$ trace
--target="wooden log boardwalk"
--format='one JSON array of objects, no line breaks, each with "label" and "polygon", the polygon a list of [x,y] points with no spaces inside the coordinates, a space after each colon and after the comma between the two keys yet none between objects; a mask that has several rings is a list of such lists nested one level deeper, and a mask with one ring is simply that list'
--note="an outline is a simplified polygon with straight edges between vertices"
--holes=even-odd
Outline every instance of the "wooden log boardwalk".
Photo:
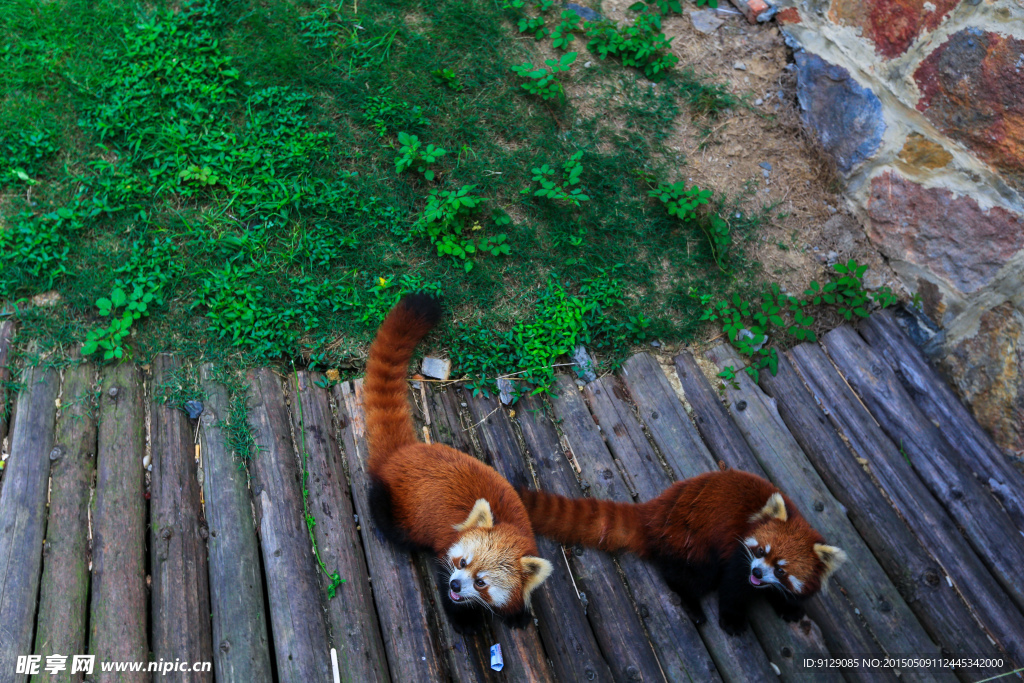
[{"label": "wooden log boardwalk", "polygon": [[[778,372],[724,382],[714,373],[743,362],[726,346],[696,356],[685,350],[670,363],[639,353],[617,371],[586,384],[562,374],[547,396],[526,396],[510,407],[454,384],[412,382],[410,396],[420,438],[452,445],[489,464],[513,483],[573,496],[589,496],[627,502],[650,500],[674,481],[725,466],[758,473],[783,488],[813,525],[851,557],[797,623],[784,622],[764,603],[751,610],[751,629],[733,638],[719,628],[715,595],[704,599],[708,622],[696,627],[656,569],[637,558],[537,540],[555,573],[533,596],[534,622],[519,630],[491,620],[476,634],[455,633],[441,609],[434,558],[400,551],[385,540],[370,518],[362,380],[329,383],[323,374],[256,369],[231,378],[222,367],[188,368],[188,360],[159,355],[147,368],[71,361],[63,367],[6,367],[13,323],[0,324],[0,376],[17,380],[0,382],[0,438],[8,455],[0,477],[0,683],[39,681],[405,682],[410,681],[976,681],[1024,668],[1024,476],[1004,457],[886,312],[780,354]],[[181,373],[183,365],[195,375],[203,397],[198,419],[159,399],[157,388]],[[71,671],[75,655],[95,655],[93,674]],[[140,663],[136,671],[103,671],[112,662]],[[65,668],[53,677],[45,669],[64,656]],[[495,645],[500,645],[503,665],[492,667]]]}]

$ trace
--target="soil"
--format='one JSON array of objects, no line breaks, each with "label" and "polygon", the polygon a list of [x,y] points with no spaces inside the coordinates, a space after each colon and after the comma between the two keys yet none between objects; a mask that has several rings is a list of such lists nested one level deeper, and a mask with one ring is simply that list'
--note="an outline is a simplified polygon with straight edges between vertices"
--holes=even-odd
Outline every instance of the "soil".
[{"label": "soil", "polygon": [[[762,264],[764,277],[794,294],[801,294],[813,280],[826,281],[830,271],[826,264],[853,259],[870,267],[863,278],[869,290],[885,285],[902,294],[894,274],[868,243],[864,229],[839,193],[840,180],[832,164],[802,122],[796,92],[797,84],[791,49],[786,46],[779,29],[773,22],[753,25],[723,0],[715,13],[725,22],[709,35],[696,30],[688,13],[697,9],[693,4],[684,5],[684,14],[664,17],[663,29],[680,61],[676,69],[690,68],[718,83],[728,83],[729,90],[749,104],[725,111],[713,124],[709,141],[699,134],[708,121],[694,121],[686,111],[677,117],[666,147],[679,153],[678,178],[736,197],[748,183],[756,183],[757,191],[747,207],[748,213],[762,205],[776,205],[775,217],[761,227],[756,244],[749,249],[749,256]],[[616,22],[631,22],[637,14],[627,10],[634,0],[605,0],[595,9]],[[598,89],[567,83],[567,94],[587,116],[594,112],[585,100],[594,99]],[[657,355],[668,359],[676,350],[662,347]],[[577,64],[596,59],[583,49]],[[709,328],[705,342],[715,342],[716,331]]]}]

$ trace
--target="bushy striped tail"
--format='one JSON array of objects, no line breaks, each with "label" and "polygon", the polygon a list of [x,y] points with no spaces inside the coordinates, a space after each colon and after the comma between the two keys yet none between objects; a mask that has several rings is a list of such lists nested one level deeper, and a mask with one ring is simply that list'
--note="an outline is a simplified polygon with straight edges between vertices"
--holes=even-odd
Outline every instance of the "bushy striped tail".
[{"label": "bushy striped tail", "polygon": [[435,326],[441,315],[440,301],[428,295],[416,294],[403,297],[387,316],[379,329],[370,348],[364,385],[364,403],[369,451],[369,467],[371,474],[379,469],[390,455],[400,448],[417,441],[407,394],[408,390],[406,378],[410,359],[417,344]]},{"label": "bushy striped tail", "polygon": [[551,538],[565,545],[580,544],[610,552],[628,551],[644,556],[647,549],[644,508],[642,504],[622,503],[586,498],[569,498],[545,492],[520,489],[519,493],[527,510],[535,533]]}]

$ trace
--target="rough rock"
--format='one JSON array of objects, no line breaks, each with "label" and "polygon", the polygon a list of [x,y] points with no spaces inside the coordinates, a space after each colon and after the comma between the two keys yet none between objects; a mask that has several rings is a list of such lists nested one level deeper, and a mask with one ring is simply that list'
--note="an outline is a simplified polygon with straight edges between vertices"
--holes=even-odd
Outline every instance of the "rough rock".
[{"label": "rough rock", "polygon": [[584,21],[600,21],[604,18],[598,12],[588,7],[575,3],[563,3],[563,7],[574,12]]},{"label": "rough rock", "polygon": [[424,357],[421,366],[421,372],[424,376],[436,379],[447,380],[449,377],[451,369],[451,361],[447,359],[442,359],[430,357]]},{"label": "rough rock", "polygon": [[869,237],[888,257],[908,261],[930,270],[961,292],[969,295],[987,284],[1012,255],[1024,247],[1024,218],[997,207],[984,211],[974,199],[966,196],[954,197],[950,191],[942,189],[927,189],[889,170],[873,179],[867,209],[870,220]]},{"label": "rough rock", "polygon": [[903,54],[916,38],[926,30],[934,30],[957,4],[958,0],[868,0],[835,0],[830,7],[829,18],[835,23],[860,28],[864,36],[872,42],[877,53],[889,58]]},{"label": "rough rock", "polygon": [[934,170],[946,166],[954,157],[941,145],[932,141],[918,133],[911,133],[907,138],[905,143],[898,155],[900,160],[915,169]]},{"label": "rough rock", "polygon": [[695,29],[700,32],[706,34],[712,34],[725,23],[725,19],[720,16],[713,10],[702,9],[700,10],[690,10],[688,14]]},{"label": "rough rock", "polygon": [[982,314],[977,335],[960,341],[941,363],[952,379],[958,391],[971,407],[980,424],[991,433],[999,446],[1007,453],[1019,457],[1024,454],[1024,313],[1006,303]]},{"label": "rough rock", "polygon": [[800,50],[794,54],[797,67],[798,83],[797,93],[805,122],[815,130],[823,146],[836,160],[838,168],[845,173],[862,161],[873,156],[880,146],[885,129],[881,103],[875,94],[855,81],[846,69],[829,63],[813,53]]},{"label": "rough rock", "polygon": [[578,345],[575,349],[572,357],[575,364],[574,369],[581,380],[588,383],[596,380],[595,365],[593,360],[583,345]]},{"label": "rough rock", "polygon": [[982,159],[1000,170],[1008,181],[1019,189],[1024,190],[1024,69],[1024,40],[970,28],[955,33],[927,57],[915,72],[914,79],[923,94],[916,107],[944,133],[964,143]]}]

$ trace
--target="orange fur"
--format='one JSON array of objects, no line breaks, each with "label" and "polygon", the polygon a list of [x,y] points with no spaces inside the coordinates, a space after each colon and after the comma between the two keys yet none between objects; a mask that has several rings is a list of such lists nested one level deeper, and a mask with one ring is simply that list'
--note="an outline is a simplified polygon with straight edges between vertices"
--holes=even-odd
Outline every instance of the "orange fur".
[{"label": "orange fur", "polygon": [[[370,476],[386,491],[389,522],[410,544],[431,549],[456,574],[478,584],[482,574],[487,580],[471,593],[493,610],[506,614],[521,612],[528,603],[529,594],[550,572],[550,563],[535,556],[538,551],[526,510],[512,486],[495,470],[471,456],[441,444],[428,445],[417,441],[407,397],[406,372],[415,346],[432,327],[440,313],[437,302],[421,295],[403,299],[387,316],[371,346],[364,389]],[[465,557],[472,559],[464,568],[458,566]],[[502,604],[490,602],[500,595]]]}]

